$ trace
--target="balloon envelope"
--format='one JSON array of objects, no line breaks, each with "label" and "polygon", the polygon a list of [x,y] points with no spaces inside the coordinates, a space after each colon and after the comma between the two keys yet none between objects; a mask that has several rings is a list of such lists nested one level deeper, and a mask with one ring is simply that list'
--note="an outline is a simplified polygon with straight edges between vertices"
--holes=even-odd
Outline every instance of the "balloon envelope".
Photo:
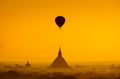
[{"label": "balloon envelope", "polygon": [[55,19],[55,21],[59,28],[61,28],[65,22],[65,18],[62,16],[57,16]]}]

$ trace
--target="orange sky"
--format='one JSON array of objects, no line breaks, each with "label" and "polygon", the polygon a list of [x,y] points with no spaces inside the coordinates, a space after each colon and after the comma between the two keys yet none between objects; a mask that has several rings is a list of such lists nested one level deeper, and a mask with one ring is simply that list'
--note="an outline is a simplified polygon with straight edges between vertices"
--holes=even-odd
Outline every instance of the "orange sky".
[{"label": "orange sky", "polygon": [[[33,61],[48,62],[52,62],[55,57],[56,57],[58,52],[59,46],[61,46],[64,58],[69,62],[78,61],[120,61],[120,1],[118,0],[0,0],[0,61],[24,61],[28,60]],[[59,15],[63,15],[66,19],[66,22],[60,31],[54,21],[55,17]]]}]

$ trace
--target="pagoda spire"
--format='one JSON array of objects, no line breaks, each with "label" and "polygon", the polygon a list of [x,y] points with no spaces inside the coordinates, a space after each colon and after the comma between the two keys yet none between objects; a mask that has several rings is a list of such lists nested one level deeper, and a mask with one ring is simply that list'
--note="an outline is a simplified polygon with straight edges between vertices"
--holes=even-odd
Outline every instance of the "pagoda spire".
[{"label": "pagoda spire", "polygon": [[62,57],[61,47],[59,47],[59,49],[58,56]]}]

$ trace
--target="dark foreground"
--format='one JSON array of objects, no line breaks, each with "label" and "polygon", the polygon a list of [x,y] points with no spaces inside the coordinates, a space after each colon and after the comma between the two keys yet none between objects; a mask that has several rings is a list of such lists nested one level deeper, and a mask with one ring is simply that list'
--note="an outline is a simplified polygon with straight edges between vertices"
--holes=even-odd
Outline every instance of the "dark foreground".
[{"label": "dark foreground", "polygon": [[0,79],[120,79],[120,74],[117,75],[117,76],[113,73],[112,75],[112,73],[107,75],[101,74],[96,74],[93,72],[80,73],[76,73],[72,74],[73,73],[67,73],[67,74],[63,72],[49,72],[42,74],[44,73],[36,73],[38,72],[34,73],[36,72],[32,73],[23,73],[15,71],[14,71],[10,70],[12,71],[0,72]]}]

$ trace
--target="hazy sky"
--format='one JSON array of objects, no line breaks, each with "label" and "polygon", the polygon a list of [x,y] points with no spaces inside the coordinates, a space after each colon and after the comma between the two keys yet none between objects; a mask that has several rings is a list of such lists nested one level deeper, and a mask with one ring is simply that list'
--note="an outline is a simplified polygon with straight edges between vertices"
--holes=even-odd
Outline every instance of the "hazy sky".
[{"label": "hazy sky", "polygon": [[[48,62],[52,62],[57,55],[59,47],[60,46],[61,46],[64,58],[69,62],[76,61],[120,61],[120,1],[118,0],[0,0],[0,61],[24,61],[28,60],[33,61]],[[60,31],[54,21],[55,17],[59,15],[63,15],[66,19],[66,22]]]}]

